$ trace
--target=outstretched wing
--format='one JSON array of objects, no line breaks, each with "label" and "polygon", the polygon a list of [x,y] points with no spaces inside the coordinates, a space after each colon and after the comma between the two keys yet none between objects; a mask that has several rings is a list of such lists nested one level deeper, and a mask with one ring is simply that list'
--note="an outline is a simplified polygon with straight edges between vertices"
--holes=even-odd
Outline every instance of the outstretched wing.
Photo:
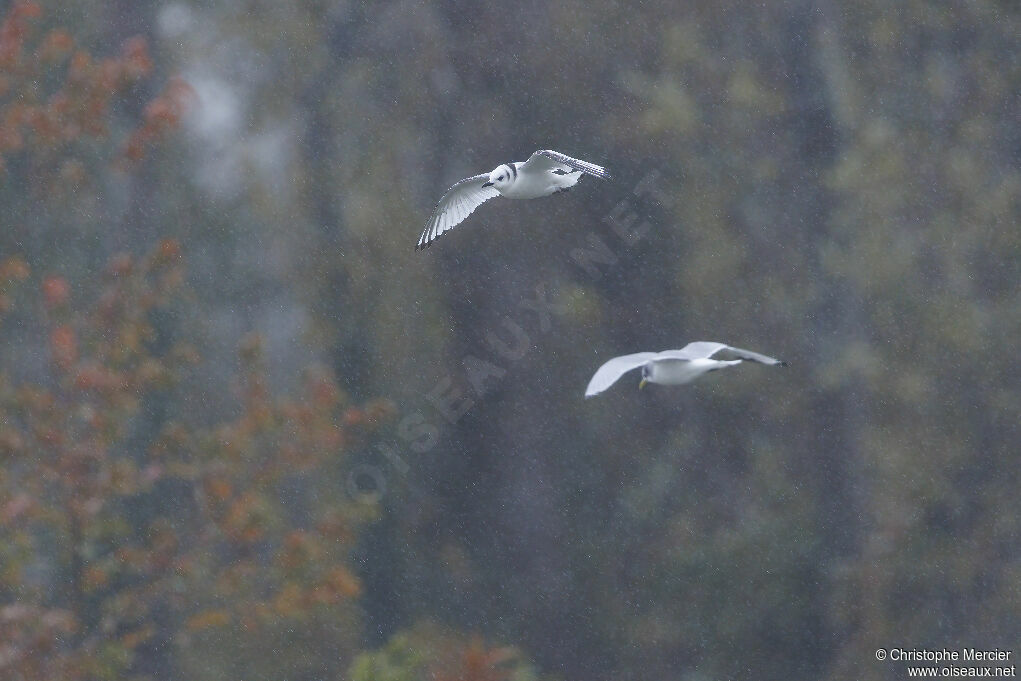
[{"label": "outstretched wing", "polygon": [[693,342],[688,344],[684,348],[677,350],[667,350],[662,352],[657,355],[658,358],[669,359],[682,359],[687,360],[711,358],[716,353],[729,347],[725,344],[714,342]]},{"label": "outstretched wing", "polygon": [[521,171],[536,171],[534,172],[561,170],[561,171],[570,170],[578,171],[604,179],[611,179],[610,173],[605,168],[588,162],[573,158],[552,150],[537,150],[522,166]]},{"label": "outstretched wing", "polygon": [[439,202],[421,234],[416,246],[417,251],[430,245],[440,235],[456,226],[464,220],[482,203],[499,195],[499,191],[492,186],[482,187],[489,179],[488,174],[482,174],[459,181],[446,192]]},{"label": "outstretched wing", "polygon": [[770,365],[787,365],[783,361],[757,353],[715,342],[693,342],[678,350],[670,350],[659,353],[656,358],[695,359],[712,359],[726,361],[738,359]]},{"label": "outstretched wing", "polygon": [[656,353],[648,352],[642,352],[613,358],[602,365],[596,372],[590,381],[586,389],[585,395],[586,399],[607,389],[613,384],[624,374],[643,365],[656,356]]},{"label": "outstretched wing", "polygon": [[711,359],[722,360],[730,360],[737,359],[759,363],[772,366],[777,365],[787,366],[787,362],[761,354],[747,350],[730,346],[725,346],[724,348],[714,353]]}]

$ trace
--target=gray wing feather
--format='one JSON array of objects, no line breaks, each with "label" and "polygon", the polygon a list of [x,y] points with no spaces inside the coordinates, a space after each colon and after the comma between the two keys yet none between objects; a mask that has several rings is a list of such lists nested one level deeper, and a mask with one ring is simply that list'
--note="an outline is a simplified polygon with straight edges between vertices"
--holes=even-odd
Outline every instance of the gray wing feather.
[{"label": "gray wing feather", "polygon": [[499,191],[492,187],[481,187],[489,178],[488,174],[481,174],[457,182],[442,197],[422,232],[416,246],[417,251],[430,245],[437,237],[461,223],[481,204],[499,195]]},{"label": "gray wing feather", "polygon": [[656,357],[682,359],[693,359],[710,358],[724,361],[738,359],[756,362],[768,365],[781,365],[786,363],[777,359],[747,350],[726,345],[721,343],[700,341],[690,343],[680,350],[670,350],[660,353]]},{"label": "gray wing feather", "polygon": [[761,354],[747,350],[730,346],[726,347],[713,355],[713,359],[722,360],[730,360],[737,359],[759,363],[767,365],[786,365],[787,363],[781,360]]},{"label": "gray wing feather", "polygon": [[685,359],[687,360],[709,358],[715,353],[727,348],[728,346],[724,344],[715,342],[704,342],[700,341],[687,344],[684,348],[677,350],[667,350],[659,353],[658,357],[666,358]]},{"label": "gray wing feather", "polygon": [[604,179],[611,179],[611,175],[605,168],[588,162],[573,158],[552,150],[538,150],[531,155],[522,168],[522,170],[544,170],[551,171],[557,169],[568,169],[575,170]]},{"label": "gray wing feather", "polygon": [[586,389],[585,395],[586,399],[603,391],[613,385],[624,374],[643,365],[655,357],[657,353],[647,352],[642,352],[613,358],[602,365],[593,376]]}]

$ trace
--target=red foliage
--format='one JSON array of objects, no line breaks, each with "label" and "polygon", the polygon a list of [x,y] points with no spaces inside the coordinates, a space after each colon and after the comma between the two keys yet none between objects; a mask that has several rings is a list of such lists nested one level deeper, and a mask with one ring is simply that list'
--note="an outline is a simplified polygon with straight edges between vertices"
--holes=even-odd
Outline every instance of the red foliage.
[{"label": "red foliage", "polygon": [[41,8],[37,3],[20,0],[16,0],[9,9],[7,15],[0,26],[0,69],[9,69],[20,58],[25,37],[29,29],[28,20],[38,18],[41,14]]},{"label": "red foliage", "polygon": [[6,259],[0,263],[0,281],[22,281],[28,278],[30,271],[28,264],[21,258],[17,256],[13,256]]},{"label": "red foliage", "polygon": [[469,644],[455,652],[456,663],[445,663],[441,669],[433,670],[432,677],[435,681],[507,681],[511,676],[513,668],[509,665],[519,657],[513,648],[500,647],[488,648],[480,637],[474,637]]},{"label": "red foliage", "polygon": [[70,288],[67,282],[64,278],[56,276],[51,276],[44,279],[42,283],[42,289],[45,305],[49,308],[55,308],[63,306],[68,302],[68,298],[70,294]]},{"label": "red foliage", "polygon": [[62,370],[67,370],[77,359],[77,342],[75,334],[72,328],[65,325],[53,329],[50,336],[50,344],[51,352],[55,365]]},{"label": "red foliage", "polygon": [[[283,401],[272,398],[262,371],[259,336],[249,337],[242,348],[241,412],[236,418],[203,431],[171,421],[139,452],[137,440],[128,440],[137,414],[194,361],[194,351],[183,343],[153,354],[153,314],[178,300],[184,273],[180,243],[165,239],[147,257],[113,256],[94,305],[75,307],[67,280],[50,275],[37,288],[51,319],[48,334],[53,384],[10,386],[0,377],[0,482],[0,546],[17,546],[53,566],[55,582],[47,592],[34,593],[21,579],[18,560],[0,570],[0,594],[21,594],[15,602],[0,600],[0,649],[0,678],[93,678],[101,647],[114,645],[122,665],[112,676],[131,673],[131,652],[152,635],[150,613],[154,607],[170,607],[170,635],[182,651],[197,643],[190,631],[234,630],[227,625],[244,622],[246,639],[273,635],[273,627],[286,620],[292,628],[317,616],[349,621],[362,585],[346,563],[362,507],[324,491],[301,525],[295,524],[280,495],[280,484],[298,482],[311,492],[328,483],[346,444],[358,440],[374,420],[388,413],[387,402],[351,409],[328,371],[309,371],[300,396]],[[156,485],[165,480],[188,489],[186,513],[178,503],[166,507]],[[28,266],[17,258],[0,262],[0,286],[31,276]],[[120,499],[164,509],[140,528]],[[41,642],[61,628],[76,634],[61,648],[49,648]],[[346,414],[361,414],[356,434]],[[179,599],[183,583],[190,598]],[[36,543],[43,536],[58,540]]]},{"label": "red foliage", "polygon": [[178,125],[183,114],[193,99],[194,92],[190,86],[179,78],[173,78],[160,94],[145,107],[143,124],[130,135],[123,152],[129,160],[136,161],[143,157],[145,148],[149,145],[159,140]]},{"label": "red foliage", "polygon": [[[127,39],[116,56],[100,58],[79,47],[68,30],[58,27],[40,35],[37,27],[43,11],[37,3],[20,1],[10,7],[0,26],[0,96],[14,92],[0,107],[0,169],[5,167],[4,158],[16,153],[29,153],[34,166],[53,165],[55,158],[73,153],[73,145],[80,141],[105,137],[109,134],[112,106],[118,96],[152,74],[154,67],[145,39],[139,36]],[[173,78],[145,108],[142,122],[127,135],[123,147],[123,158],[139,160],[147,147],[161,139],[178,124],[190,97],[191,89],[179,79]],[[67,160],[55,162],[60,172],[65,173]],[[48,88],[42,84],[52,82],[58,85]]]},{"label": "red foliage", "polygon": [[[371,507],[345,499],[339,463],[348,444],[355,443],[388,413],[384,402],[361,409],[358,429],[348,427],[344,414],[351,409],[329,371],[310,371],[301,394],[287,401],[272,396],[261,366],[261,341],[254,335],[243,345],[240,393],[196,397],[237,404],[238,416],[207,429],[188,422],[195,408],[180,409],[170,396],[198,355],[189,344],[160,336],[154,319],[183,316],[184,259],[180,242],[167,238],[144,258],[122,253],[111,258],[99,281],[78,283],[56,275],[22,286],[33,275],[27,262],[16,256],[0,260],[0,326],[11,308],[30,318],[24,329],[43,328],[36,341],[50,361],[48,374],[18,386],[0,373],[0,679],[54,679],[139,678],[136,656],[156,633],[171,641],[175,654],[184,656],[217,633],[217,649],[241,650],[278,640],[281,626],[291,633],[318,621],[325,655],[337,663],[336,632],[356,619],[361,584],[347,564],[357,526],[370,516]],[[118,96],[154,71],[144,40],[128,39],[117,56],[103,58],[81,48],[67,29],[40,30],[40,5],[16,0],[0,22],[0,163],[16,154],[30,169],[24,186],[42,193],[57,179],[71,186],[84,180],[86,166],[73,157],[84,145],[119,128],[113,112]],[[122,159],[137,160],[179,123],[192,95],[189,86],[175,78],[144,109],[141,124],[124,138]],[[307,504],[293,490],[307,493],[317,501]],[[154,413],[165,421],[152,426]],[[36,296],[21,307],[22,296]]]},{"label": "red foliage", "polygon": [[0,607],[0,667],[0,677],[7,679],[49,679],[68,678],[67,674],[75,663],[74,656],[59,655],[60,643],[76,631],[76,624],[72,613],[66,610],[27,605],[16,603]]}]

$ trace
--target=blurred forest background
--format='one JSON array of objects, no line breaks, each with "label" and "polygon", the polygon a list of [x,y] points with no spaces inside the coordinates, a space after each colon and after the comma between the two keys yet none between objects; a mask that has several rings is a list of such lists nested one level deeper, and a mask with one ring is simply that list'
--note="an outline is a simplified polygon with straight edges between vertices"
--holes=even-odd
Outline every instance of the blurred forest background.
[{"label": "blurred forest background", "polygon": [[[453,2],[45,0],[0,2],[0,677],[5,679],[578,680],[903,678],[903,667],[874,660],[876,647],[1014,647],[1021,638],[1021,512],[1018,501],[1021,430],[1021,101],[1021,10],[1014,0],[925,1]],[[423,254],[412,249],[434,203],[453,181],[529,155],[546,147],[610,167],[612,183],[586,178],[572,193],[534,202],[492,202]],[[612,355],[680,347],[691,340],[717,340],[788,359],[789,370],[747,366],[687,388],[637,390],[635,375],[593,401],[581,398],[591,373]]]}]

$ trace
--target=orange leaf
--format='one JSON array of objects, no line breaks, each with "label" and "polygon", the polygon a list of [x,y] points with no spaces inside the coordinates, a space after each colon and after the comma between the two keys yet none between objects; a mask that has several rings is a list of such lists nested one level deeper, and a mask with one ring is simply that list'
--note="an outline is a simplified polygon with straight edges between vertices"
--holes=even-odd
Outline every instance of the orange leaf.
[{"label": "orange leaf", "polygon": [[153,68],[153,64],[150,57],[147,44],[144,38],[140,36],[135,36],[126,41],[122,49],[122,53],[128,75],[132,78],[138,78],[149,74]]},{"label": "orange leaf", "polygon": [[9,523],[28,511],[34,504],[32,497],[24,492],[16,496],[4,505],[0,511],[0,522]]},{"label": "orange leaf", "polygon": [[273,608],[279,614],[285,616],[293,616],[299,614],[301,610],[303,593],[300,587],[296,584],[292,582],[287,582],[273,600]]},{"label": "orange leaf", "polygon": [[84,576],[85,587],[87,591],[93,591],[106,585],[109,581],[109,575],[106,570],[95,566],[86,568]]},{"label": "orange leaf", "polygon": [[61,368],[65,369],[71,366],[77,359],[77,346],[75,333],[69,326],[65,325],[56,328],[52,331],[50,341],[52,356],[55,363]]},{"label": "orange leaf", "polygon": [[186,623],[187,628],[191,630],[199,630],[209,628],[226,626],[230,621],[230,616],[225,610],[206,610],[195,615],[189,618]]},{"label": "orange leaf", "polygon": [[210,495],[218,500],[225,500],[231,496],[233,490],[229,482],[219,478],[215,478],[207,482],[207,489]]},{"label": "orange leaf", "polygon": [[181,247],[179,242],[175,239],[165,239],[160,242],[158,249],[158,257],[160,260],[171,261],[180,258],[181,254]]},{"label": "orange leaf", "polygon": [[63,306],[67,302],[70,292],[70,286],[64,278],[57,276],[50,276],[43,280],[42,285],[42,290],[45,303],[47,307],[52,308]]},{"label": "orange leaf", "polygon": [[71,51],[74,46],[74,41],[70,34],[64,29],[54,29],[48,33],[39,50],[40,58],[46,61],[54,61],[62,57]]},{"label": "orange leaf", "polygon": [[25,260],[17,256],[13,256],[4,260],[0,265],[0,279],[11,281],[21,281],[27,278],[30,273],[29,267]]},{"label": "orange leaf", "polygon": [[328,578],[329,584],[340,593],[348,597],[357,597],[361,592],[361,585],[357,577],[344,567],[337,567],[330,571]]}]

